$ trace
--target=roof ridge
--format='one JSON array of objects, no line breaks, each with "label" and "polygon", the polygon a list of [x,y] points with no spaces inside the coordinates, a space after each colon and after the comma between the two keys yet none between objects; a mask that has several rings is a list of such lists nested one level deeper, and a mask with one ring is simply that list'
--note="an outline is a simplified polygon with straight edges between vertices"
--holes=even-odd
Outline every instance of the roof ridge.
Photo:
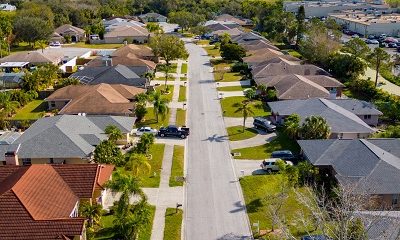
[{"label": "roof ridge", "polygon": [[316,88],[320,89],[322,91],[329,93],[329,91],[320,85],[308,79],[307,77],[296,74],[294,74],[298,79],[306,83],[315,87]]},{"label": "roof ridge", "polygon": [[[400,158],[381,148],[368,141],[365,139],[359,139],[359,141],[363,143],[372,153],[380,159],[380,161],[383,161],[400,170]],[[394,160],[398,160],[399,161],[394,161]]]}]

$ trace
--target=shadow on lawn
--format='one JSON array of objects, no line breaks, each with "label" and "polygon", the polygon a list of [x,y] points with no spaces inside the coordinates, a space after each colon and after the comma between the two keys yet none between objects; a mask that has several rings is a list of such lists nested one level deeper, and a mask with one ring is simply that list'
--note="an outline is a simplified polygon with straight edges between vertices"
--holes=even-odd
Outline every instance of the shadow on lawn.
[{"label": "shadow on lawn", "polygon": [[43,102],[34,109],[31,111],[34,113],[42,112],[47,111],[48,107],[48,106],[47,102]]},{"label": "shadow on lawn", "polygon": [[247,211],[249,213],[253,213],[258,212],[258,211],[262,206],[263,208],[263,204],[261,199],[259,198],[257,199],[255,199],[251,201],[251,202],[246,205]]}]

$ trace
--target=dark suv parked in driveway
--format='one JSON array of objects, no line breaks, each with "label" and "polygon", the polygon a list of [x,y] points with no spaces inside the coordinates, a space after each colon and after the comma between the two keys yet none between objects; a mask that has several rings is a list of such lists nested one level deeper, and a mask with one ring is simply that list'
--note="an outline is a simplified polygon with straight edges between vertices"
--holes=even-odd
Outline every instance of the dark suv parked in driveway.
[{"label": "dark suv parked in driveway", "polygon": [[271,123],[271,122],[264,118],[260,117],[255,117],[253,123],[254,127],[258,129],[262,129],[268,132],[272,132],[276,130],[276,126]]},{"label": "dark suv parked in driveway", "polygon": [[271,157],[274,158],[279,158],[285,160],[295,160],[296,158],[292,152],[288,150],[282,150],[280,151],[276,151],[272,152]]}]

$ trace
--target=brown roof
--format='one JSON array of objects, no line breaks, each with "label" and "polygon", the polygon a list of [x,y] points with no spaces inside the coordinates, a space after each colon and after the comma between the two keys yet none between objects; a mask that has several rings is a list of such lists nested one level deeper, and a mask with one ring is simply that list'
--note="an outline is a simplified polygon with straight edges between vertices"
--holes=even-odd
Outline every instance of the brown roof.
[{"label": "brown roof", "polygon": [[266,41],[267,40],[259,39],[257,40],[247,41],[239,43],[246,51],[257,50],[263,49],[265,48],[269,48],[275,50],[279,50],[279,48],[275,46],[271,43]]},{"label": "brown roof", "polygon": [[120,84],[114,84],[112,85],[103,83],[96,85],[72,85],[59,89],[49,96],[45,101],[70,101],[59,112],[59,114],[72,114],[85,113],[95,115],[102,115],[106,114],[111,115],[124,115],[131,114],[134,107],[134,103],[130,101],[138,94],[146,91],[144,89]]},{"label": "brown roof", "polygon": [[329,75],[329,73],[322,69],[314,65],[309,64],[299,65],[293,64],[283,61],[280,62],[268,64],[255,74],[253,74],[254,79],[255,78],[260,78],[270,76],[286,75],[290,74],[305,75]]},{"label": "brown roof", "polygon": [[257,77],[258,74],[263,72],[264,69],[268,68],[269,65],[273,63],[286,63],[290,65],[299,65],[300,63],[300,59],[295,58],[291,58],[290,55],[285,55],[283,56],[279,56],[272,58],[266,60],[258,63],[257,64],[252,66],[252,70],[251,70],[253,77]]},{"label": "brown roof", "polygon": [[240,25],[246,25],[246,22],[229,14],[224,14],[217,16],[215,19],[215,21],[231,21],[236,23]]},{"label": "brown roof", "polygon": [[103,187],[105,183],[109,180],[112,175],[113,170],[114,172],[115,167],[112,165],[99,165],[98,168],[98,174],[97,183],[98,187]]},{"label": "brown roof", "polygon": [[150,35],[150,34],[147,29],[144,28],[139,26],[118,26],[113,28],[103,36],[105,37],[103,38],[118,37],[145,37]]},{"label": "brown roof", "polygon": [[[126,56],[128,57],[119,56],[111,57],[111,63],[114,67],[115,65],[136,66],[145,66],[149,68],[154,70],[156,67],[156,63],[155,63],[151,61],[138,58],[137,57],[136,55],[130,53]],[[104,66],[104,62],[103,58],[104,57],[98,56],[86,64],[89,67],[97,67]]]},{"label": "brown roof", "polygon": [[129,55],[127,54],[134,54],[138,58],[149,57],[153,57],[154,55],[152,51],[149,47],[143,45],[129,44],[119,48],[110,55],[116,57],[114,56],[125,57]]},{"label": "brown roof", "polygon": [[65,24],[55,29],[55,32],[59,34],[63,34],[72,32],[76,34],[81,34],[79,35],[85,34],[85,30],[82,29],[71,25],[69,24]]},{"label": "brown roof", "polygon": [[63,55],[54,53],[55,54],[44,54],[38,51],[33,51],[31,52],[21,52],[15,53],[1,59],[0,58],[0,63],[7,62],[27,62],[37,64],[42,64],[47,63],[58,64],[61,60]]},{"label": "brown roof", "polygon": [[249,64],[250,65],[255,65],[261,62],[277,57],[282,56],[282,57],[285,56],[282,52],[275,50],[267,48],[265,48],[261,50],[253,50],[246,52],[250,55],[248,56],[243,58],[243,61]]},{"label": "brown roof", "polygon": [[237,36],[243,33],[242,31],[237,28],[231,28],[233,29],[221,30],[217,30],[212,32],[213,35],[216,35],[221,36],[225,34],[227,34],[231,36]]}]

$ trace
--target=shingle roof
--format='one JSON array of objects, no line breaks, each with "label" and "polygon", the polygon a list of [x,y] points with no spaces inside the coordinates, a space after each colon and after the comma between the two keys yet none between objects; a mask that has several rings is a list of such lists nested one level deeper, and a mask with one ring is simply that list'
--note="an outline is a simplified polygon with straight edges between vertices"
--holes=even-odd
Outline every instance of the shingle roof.
[{"label": "shingle roof", "polygon": [[379,143],[380,146],[393,147],[400,149],[400,139],[356,139],[352,140],[342,139],[334,140],[299,140],[298,143],[302,149],[304,154],[313,165],[320,166],[332,166],[336,173],[336,177],[339,182],[343,184],[350,183],[357,184],[357,190],[361,192],[366,192],[370,194],[396,194],[400,193],[400,185],[398,184],[400,180],[400,155],[393,154],[381,148],[375,144]]},{"label": "shingle roof", "polygon": [[240,25],[246,25],[246,21],[240,19],[229,14],[222,14],[220,15],[215,18],[215,21],[230,21],[235,22]]},{"label": "shingle roof", "polygon": [[105,66],[105,60],[113,66],[118,65],[124,65],[129,67],[132,66],[139,66],[146,67],[152,70],[156,69],[156,63],[155,63],[151,61],[138,58],[136,57],[138,56],[131,54],[126,55],[128,56],[121,56],[123,57],[117,56],[109,58],[108,58],[104,60],[104,57],[99,56],[95,58],[86,64],[87,67],[98,67]]},{"label": "shingle roof", "polygon": [[86,31],[82,29],[71,25],[69,24],[65,24],[55,29],[55,32],[59,34],[63,34],[71,32],[78,34],[84,34],[85,32]]},{"label": "shingle roof", "polygon": [[326,99],[318,98],[310,98],[312,99],[300,100],[288,100],[273,102],[269,102],[268,104],[274,114],[278,114],[281,116],[287,116],[293,113],[296,113],[301,116],[303,122],[306,117],[314,115],[321,116],[325,118],[331,128],[331,133],[372,133],[376,131],[373,129],[353,113],[333,103]]},{"label": "shingle roof", "polygon": [[253,32],[246,32],[236,37],[232,38],[232,41],[239,43],[245,42],[248,41],[259,40],[263,40],[267,42],[270,42],[267,39],[257,33]]},{"label": "shingle roof", "polygon": [[254,50],[258,50],[266,48],[274,49],[275,50],[279,50],[279,48],[273,45],[273,44],[266,40],[262,39],[258,39],[256,40],[242,41],[238,44],[240,45],[247,51]]},{"label": "shingle roof", "polygon": [[221,36],[222,35],[227,34],[231,36],[236,36],[241,34],[243,32],[237,28],[233,28],[231,29],[217,30],[212,32],[213,35],[217,35]]},{"label": "shingle roof", "polygon": [[259,50],[249,51],[249,53],[253,52],[255,53],[251,55],[243,58],[243,62],[247,63],[249,65],[256,65],[262,62],[278,57],[287,58],[287,57],[292,58],[290,55],[285,55],[281,52],[273,49],[267,48],[266,48]]},{"label": "shingle roof", "polygon": [[139,26],[130,26],[122,25],[124,26],[119,26],[111,27],[108,32],[105,33],[104,38],[121,37],[148,37],[150,34],[147,29]]},{"label": "shingle roof", "polygon": [[123,46],[114,51],[111,55],[112,56],[117,57],[115,56],[121,57],[125,57],[129,55],[127,54],[134,54],[138,58],[149,57],[153,57],[154,55],[152,51],[149,47],[141,45],[132,44],[128,44],[128,45]]},{"label": "shingle roof", "polygon": [[269,76],[286,75],[290,74],[305,75],[325,75],[329,76],[330,74],[324,70],[323,69],[311,64],[303,64],[305,65],[293,64],[292,63],[285,61],[282,61],[278,62],[273,62],[265,65],[256,69],[258,70],[253,70],[253,77],[256,78],[260,78]]},{"label": "shingle roof", "polygon": [[[17,154],[21,158],[87,158],[93,151],[95,147],[92,142],[87,140],[83,135],[86,134],[93,134],[100,140],[104,140],[108,137],[104,133],[104,129],[109,125],[114,125],[121,129],[122,133],[127,133],[131,131],[135,118],[118,116],[89,116],[67,115],[59,115],[53,117],[43,118],[38,120],[27,129],[22,136],[15,141],[14,144],[21,144]],[[4,160],[4,154],[0,156],[0,160]]]},{"label": "shingle roof", "polygon": [[332,99],[331,102],[346,109],[351,112],[357,115],[383,115],[381,114],[383,113],[376,109],[376,107],[371,103],[354,99]]},{"label": "shingle roof", "polygon": [[42,54],[41,52],[35,51],[31,51],[33,52],[20,52],[12,54],[1,59],[0,58],[0,63],[7,62],[27,62],[35,64],[41,64],[45,63],[58,64],[61,60],[63,56],[59,54]]},{"label": "shingle roof", "polygon": [[134,108],[134,103],[129,100],[134,98],[137,94],[145,92],[144,89],[131,86],[121,85],[99,84],[97,85],[72,85],[59,89],[49,96],[45,101],[69,101],[59,112],[59,114],[72,114],[85,113],[91,115],[126,115],[131,114]]}]

